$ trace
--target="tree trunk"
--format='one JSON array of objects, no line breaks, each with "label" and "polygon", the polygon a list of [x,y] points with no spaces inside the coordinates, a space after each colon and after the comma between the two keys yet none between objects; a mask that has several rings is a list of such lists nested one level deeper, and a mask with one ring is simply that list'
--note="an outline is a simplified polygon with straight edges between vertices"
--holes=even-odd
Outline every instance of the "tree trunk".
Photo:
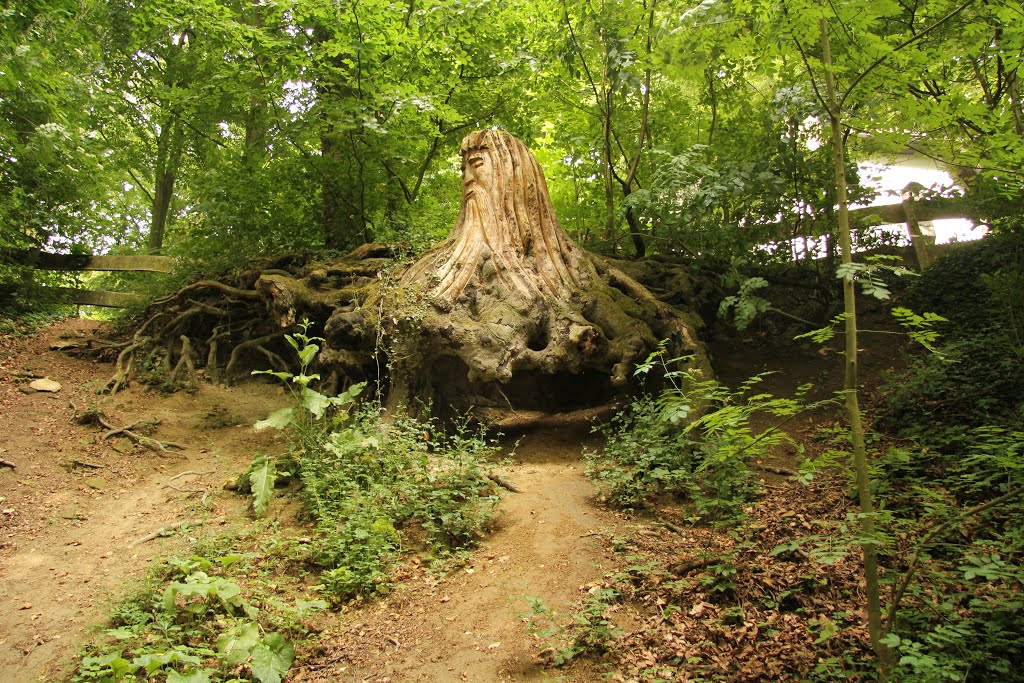
[{"label": "tree trunk", "polygon": [[322,195],[322,209],[323,231],[325,246],[330,249],[346,250],[364,242],[365,226],[358,190],[359,181],[338,182],[343,179],[342,169],[345,157],[336,134],[330,126],[321,137],[321,151],[325,164]]},{"label": "tree trunk", "polygon": [[181,125],[172,114],[165,121],[158,138],[158,150],[154,174],[154,188],[151,215],[151,226],[147,244],[148,250],[151,254],[157,254],[161,252],[170,212],[170,207],[174,192],[175,183],[182,152]]},{"label": "tree trunk", "polygon": [[463,142],[463,199],[457,225],[449,237],[409,268],[390,292],[384,291],[381,309],[391,316],[389,333],[399,349],[392,356],[393,384],[388,407],[417,410],[420,402],[433,405],[433,413],[443,416],[481,408],[501,410],[553,410],[594,405],[614,398],[631,388],[634,367],[665,338],[674,356],[691,356],[690,365],[711,376],[703,346],[696,340],[694,319],[657,301],[646,289],[607,262],[591,257],[566,235],[554,214],[543,173],[532,154],[519,140],[504,132],[488,130],[470,134]]},{"label": "tree trunk", "polygon": [[[877,657],[878,677],[883,683],[887,679],[889,655],[887,648],[881,641],[883,634],[876,546],[871,539],[875,532],[875,516],[867,461],[864,429],[859,403],[858,362],[858,336],[854,280],[851,272],[843,278],[845,326],[845,377],[844,388],[847,417],[850,424],[852,449],[860,508],[861,533],[867,540],[861,543],[867,599],[867,611],[869,635]],[[852,246],[845,169],[845,144],[842,132],[842,116],[833,75],[828,23],[823,17],[819,22],[821,38],[834,171],[837,193],[838,217],[838,235],[840,240],[842,265],[849,266],[852,262]]]}]

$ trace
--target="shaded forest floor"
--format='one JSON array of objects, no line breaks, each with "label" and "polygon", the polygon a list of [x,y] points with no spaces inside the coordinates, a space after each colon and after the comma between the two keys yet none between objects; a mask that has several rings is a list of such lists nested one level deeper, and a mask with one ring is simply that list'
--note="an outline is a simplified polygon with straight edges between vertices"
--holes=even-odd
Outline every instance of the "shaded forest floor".
[{"label": "shaded forest floor", "polygon": [[[0,470],[0,681],[60,680],[69,674],[79,647],[92,638],[112,603],[144,576],[154,557],[188,552],[197,539],[229,535],[249,521],[245,499],[221,489],[225,482],[247,468],[256,451],[278,452],[284,448],[275,435],[253,432],[251,424],[288,401],[278,387],[254,381],[232,389],[205,385],[196,393],[163,397],[136,385],[112,398],[99,398],[94,391],[112,374],[112,366],[71,358],[49,348],[63,337],[86,333],[93,323],[68,319],[27,338],[3,338],[0,356],[0,458],[17,466]],[[608,661],[583,658],[557,671],[539,665],[538,655],[570,631],[545,639],[529,633],[530,596],[567,622],[573,610],[619,578],[637,589],[607,611],[618,639],[618,661],[632,671],[659,666],[665,647],[674,648],[680,660],[698,656],[732,680],[785,679],[770,663],[815,656],[814,637],[793,621],[741,618],[722,643],[722,652],[732,651],[749,670],[730,674],[736,662],[716,664],[705,643],[716,640],[700,619],[722,612],[713,587],[687,595],[683,610],[695,639],[684,643],[666,619],[651,584],[666,567],[680,576],[709,564],[708,553],[729,553],[729,535],[686,525],[678,509],[668,504],[657,516],[627,516],[601,507],[582,471],[581,448],[599,446],[587,423],[569,422],[510,437],[502,473],[522,491],[505,493],[492,532],[467,560],[444,573],[426,570],[413,561],[400,565],[397,588],[385,598],[318,615],[287,680],[300,681],[601,681]],[[719,377],[731,385],[759,372],[774,370],[764,388],[783,397],[807,381],[822,395],[840,388],[842,368],[834,352],[774,343],[768,329],[710,347]],[[807,526],[815,515],[843,515],[847,505],[843,483],[823,481],[810,490],[770,470],[795,466],[796,450],[782,447],[763,471],[764,494],[751,510],[751,526],[762,528],[767,549]],[[153,438],[186,446],[185,451],[164,454],[73,420],[75,413],[98,406],[115,426],[158,418]],[[302,534],[294,504],[278,497],[261,529],[284,539]],[[862,366],[870,394],[880,372],[899,362],[896,346],[868,343]],[[858,592],[854,564],[838,564],[822,580],[837,591]],[[299,591],[314,599],[315,577],[296,575],[280,578],[280,592]],[[789,425],[799,437],[835,420],[834,410]],[[45,376],[62,383],[57,393],[23,393],[30,379]],[[835,606],[852,612],[846,638],[861,641],[856,604]],[[765,574],[768,586],[801,582],[783,569]],[[778,631],[781,653],[759,645],[765,629]],[[738,579],[730,592],[749,590]],[[154,532],[175,527],[166,537]]]}]

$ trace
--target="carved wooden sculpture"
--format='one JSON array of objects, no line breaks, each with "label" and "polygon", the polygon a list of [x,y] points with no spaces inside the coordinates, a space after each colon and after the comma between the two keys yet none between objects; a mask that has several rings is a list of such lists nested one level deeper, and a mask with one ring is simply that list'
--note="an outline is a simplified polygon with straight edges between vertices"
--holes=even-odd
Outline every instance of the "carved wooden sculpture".
[{"label": "carved wooden sculpture", "polygon": [[559,226],[540,165],[521,141],[506,132],[487,130],[472,133],[462,142],[463,190],[461,209],[455,229],[443,243],[430,250],[401,276],[399,283],[428,304],[394,356],[389,406],[431,404],[439,415],[476,408],[553,410],[597,404],[628,388],[635,364],[655,348],[660,338],[670,340],[670,353],[693,356],[693,364],[709,372],[703,348],[694,335],[695,320],[656,300],[646,289],[611,265],[579,248]]}]

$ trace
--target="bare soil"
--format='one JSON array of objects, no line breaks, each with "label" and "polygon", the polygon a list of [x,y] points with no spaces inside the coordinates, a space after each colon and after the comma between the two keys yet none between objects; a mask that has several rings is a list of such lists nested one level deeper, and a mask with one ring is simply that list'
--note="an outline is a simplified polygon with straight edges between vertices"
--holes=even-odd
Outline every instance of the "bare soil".
[{"label": "bare soil", "polygon": [[[49,348],[60,338],[88,332],[95,324],[74,318],[56,324],[29,338],[0,338],[0,458],[17,466],[0,468],[0,682],[64,680],[70,674],[76,652],[128,585],[144,576],[153,558],[183,551],[195,537],[247,516],[243,497],[221,491],[224,483],[246,467],[257,451],[278,452],[283,448],[274,434],[253,431],[251,424],[288,401],[279,387],[256,381],[233,388],[204,385],[194,394],[159,395],[136,384],[112,397],[100,397],[95,390],[113,374],[112,366],[76,359]],[[466,563],[443,577],[410,563],[400,570],[402,581],[389,597],[330,616],[323,631],[303,646],[288,681],[423,681],[537,681],[554,679],[589,683],[604,680],[599,662],[583,662],[551,674],[536,662],[544,643],[528,633],[522,614],[529,612],[525,596],[537,597],[564,616],[571,605],[596,588],[614,564],[610,539],[631,533],[634,522],[598,506],[580,460],[582,446],[597,446],[586,424],[553,421],[523,436],[501,473],[522,492],[504,494],[494,531]],[[787,396],[800,382],[813,381],[825,392],[841,386],[839,359],[826,350],[773,347],[769,334],[753,331],[743,340],[711,347],[718,375],[731,385],[762,369],[786,371],[766,379],[766,389]],[[116,426],[158,418],[153,438],[186,445],[184,452],[159,453],[120,437],[104,438],[104,429],[77,424],[74,415],[95,406]],[[897,348],[873,345],[862,361],[868,375],[897,364]],[[32,378],[44,376],[61,382],[57,393],[22,393]],[[151,538],[158,530],[187,523],[166,537]]]},{"label": "bare soil", "polygon": [[[163,396],[135,385],[108,399],[95,391],[112,373],[111,365],[79,360],[49,348],[62,338],[90,331],[92,322],[71,319],[52,326],[30,338],[7,341],[0,376],[0,458],[17,465],[0,471],[0,681],[62,680],[69,674],[77,651],[131,581],[141,579],[153,558],[183,550],[199,534],[247,514],[242,498],[221,491],[224,483],[247,466],[258,449],[274,451],[274,435],[254,432],[250,425],[287,401],[279,388],[255,381],[233,388],[204,385],[194,394]],[[521,437],[502,473],[521,491],[504,495],[493,532],[467,563],[443,577],[409,566],[406,581],[388,598],[344,613],[308,655],[312,664],[294,668],[290,680],[457,681],[529,681],[549,678],[534,660],[540,647],[521,619],[528,595],[563,613],[599,579],[612,562],[605,539],[624,523],[621,518],[592,504],[593,490],[582,473],[581,445],[592,440],[588,425],[555,423]],[[116,426],[158,418],[154,439],[186,445],[185,451],[157,452],[122,438],[103,439],[105,429],[77,424],[75,414],[96,407]],[[59,381],[59,393],[22,393],[36,375]],[[600,680],[586,665],[566,673],[575,681]],[[156,531],[185,521],[190,524],[166,537],[142,541]]]},{"label": "bare soil", "polygon": [[[219,494],[223,482],[248,464],[255,450],[271,447],[274,436],[252,431],[251,424],[286,401],[279,388],[254,382],[239,390],[203,385],[197,393],[163,397],[136,387],[106,399],[94,390],[113,373],[109,365],[75,359],[48,347],[63,336],[87,332],[94,323],[70,318],[28,339],[6,339],[0,374],[0,458],[17,466],[0,470],[0,681],[12,682],[62,679],[68,672],[77,649],[127,583],[144,576],[149,560],[183,547],[201,525],[216,525],[245,512],[238,497]],[[140,419],[159,419],[153,438],[185,445],[187,450],[160,453],[119,437],[103,439],[104,429],[75,423],[74,413],[98,407],[114,425],[122,426]],[[60,392],[22,393],[33,376],[46,376],[61,383]],[[183,522],[192,522],[170,538],[137,541],[165,527]]]}]

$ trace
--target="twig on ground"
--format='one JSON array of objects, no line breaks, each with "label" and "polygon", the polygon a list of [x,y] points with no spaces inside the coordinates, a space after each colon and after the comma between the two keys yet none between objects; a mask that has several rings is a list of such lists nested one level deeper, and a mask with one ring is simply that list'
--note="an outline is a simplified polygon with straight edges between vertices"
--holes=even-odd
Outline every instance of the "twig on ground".
[{"label": "twig on ground", "polygon": [[209,492],[207,488],[199,488],[189,489],[181,488],[169,483],[165,483],[164,486],[178,492],[189,494],[196,493],[200,493],[202,494],[200,502],[205,505]]},{"label": "twig on ground", "polygon": [[205,523],[203,520],[185,520],[164,526],[151,533],[141,537],[132,542],[129,547],[133,547],[158,538],[167,533],[173,531],[189,526],[199,526]]},{"label": "twig on ground", "polygon": [[659,522],[662,526],[671,531],[678,534],[683,534],[685,530],[681,527],[671,522],[663,520]]},{"label": "twig on ground", "polygon": [[484,477],[495,484],[514,493],[523,493],[522,489],[506,479],[501,475],[497,473],[486,473]]},{"label": "twig on ground", "polygon": [[108,467],[102,464],[94,463],[77,459],[71,459],[68,464],[69,464],[73,467],[82,467],[90,469],[104,469]]},{"label": "twig on ground", "polygon": [[156,439],[135,433],[132,428],[142,424],[153,426],[159,424],[159,420],[148,420],[140,419],[124,427],[117,428],[112,425],[101,415],[97,414],[96,419],[108,431],[101,437],[104,440],[116,435],[121,434],[138,444],[159,452],[169,455],[168,448],[174,448],[180,450],[187,450],[186,446],[178,443],[169,441],[163,442]]},{"label": "twig on ground", "polygon": [[763,464],[754,464],[753,467],[762,471],[783,476],[790,476],[794,477],[797,476],[797,472],[793,470],[776,466]]},{"label": "twig on ground", "polygon": [[163,486],[182,493],[201,493],[201,504],[205,504],[210,491],[206,488],[182,488],[170,483],[181,477],[188,476],[201,476],[215,473],[215,470],[211,470],[202,472],[198,472],[189,470],[178,474],[170,478]]},{"label": "twig on ground", "polygon": [[684,576],[695,570],[704,568],[711,563],[711,558],[704,558],[702,559],[692,560],[675,565],[671,565],[669,568],[676,576]]},{"label": "twig on ground", "polygon": [[16,469],[17,465],[14,463],[6,460],[0,459],[0,467],[7,467],[12,469]]},{"label": "twig on ground", "polygon": [[170,478],[167,483],[173,482],[179,478],[190,475],[195,476],[203,476],[211,474],[215,474],[216,470],[211,470],[200,472],[188,470],[178,474]]},{"label": "twig on ground", "polygon": [[140,419],[128,425],[118,428],[114,427],[107,422],[104,418],[100,417],[99,420],[102,425],[109,430],[101,436],[101,440],[106,440],[114,436],[128,432],[139,426],[144,426],[148,428],[156,427],[159,423],[159,419],[150,420]]}]

